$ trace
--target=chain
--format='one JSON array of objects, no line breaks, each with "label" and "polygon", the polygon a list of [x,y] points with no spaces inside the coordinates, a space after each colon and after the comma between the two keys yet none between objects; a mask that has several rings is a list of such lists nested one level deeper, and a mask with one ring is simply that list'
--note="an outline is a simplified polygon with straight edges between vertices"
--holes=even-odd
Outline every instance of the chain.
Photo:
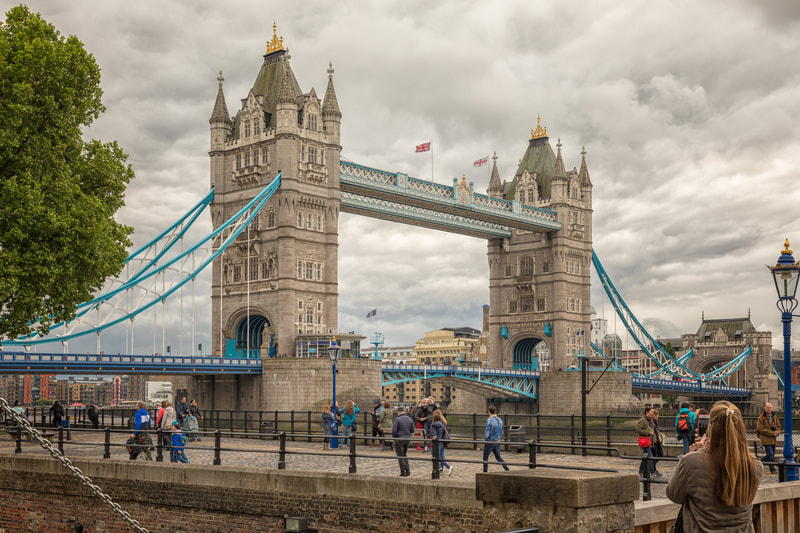
[{"label": "chain", "polygon": [[0,407],[5,414],[17,422],[23,429],[28,434],[34,439],[46,450],[86,486],[99,498],[107,504],[127,522],[133,530],[139,533],[149,533],[147,529],[145,528],[118,504],[116,503],[86,476],[82,473],[80,469],[73,465],[71,460],[60,453],[58,449],[54,447],[50,441],[43,437],[39,431],[31,425],[27,419],[19,415],[8,403],[4,398],[0,397]]}]

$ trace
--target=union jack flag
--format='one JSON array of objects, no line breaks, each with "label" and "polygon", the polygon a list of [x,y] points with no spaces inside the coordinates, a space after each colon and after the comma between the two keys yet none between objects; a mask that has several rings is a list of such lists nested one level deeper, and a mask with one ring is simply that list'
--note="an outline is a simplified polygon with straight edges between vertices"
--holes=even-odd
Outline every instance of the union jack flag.
[{"label": "union jack flag", "polygon": [[423,143],[416,146],[416,151],[417,153],[430,151],[431,147],[431,142],[426,142],[428,143]]},{"label": "union jack flag", "polygon": [[488,163],[488,156],[486,156],[486,157],[478,159],[479,160],[474,161],[473,166],[476,167],[480,167]]}]

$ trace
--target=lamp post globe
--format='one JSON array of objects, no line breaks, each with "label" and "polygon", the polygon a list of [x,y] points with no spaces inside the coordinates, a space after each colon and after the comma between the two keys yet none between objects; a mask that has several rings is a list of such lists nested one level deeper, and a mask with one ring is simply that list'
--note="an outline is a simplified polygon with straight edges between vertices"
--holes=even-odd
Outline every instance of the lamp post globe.
[{"label": "lamp post globe", "polygon": [[786,481],[794,481],[800,479],[798,475],[798,467],[794,463],[792,419],[791,354],[791,328],[793,313],[797,306],[796,294],[800,277],[800,263],[795,261],[787,239],[775,266],[767,266],[772,274],[778,295],[777,307],[781,312],[781,318],[783,326],[784,348],[784,439],[783,453],[786,463],[790,465],[786,470]]}]

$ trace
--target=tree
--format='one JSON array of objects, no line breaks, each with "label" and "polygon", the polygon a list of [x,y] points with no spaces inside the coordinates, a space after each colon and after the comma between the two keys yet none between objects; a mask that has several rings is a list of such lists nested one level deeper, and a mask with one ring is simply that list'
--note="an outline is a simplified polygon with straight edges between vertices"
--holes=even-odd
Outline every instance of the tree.
[{"label": "tree", "polygon": [[105,143],[82,139],[82,127],[88,127],[105,109],[101,102],[100,70],[93,57],[75,36],[64,37],[38,14],[32,13],[24,5],[10,9],[0,28],[0,337],[25,335],[35,331],[45,335],[51,326],[74,317],[74,308],[102,287],[106,278],[118,274],[124,262],[132,229],[116,222],[113,215],[124,205],[124,191],[134,175],[126,156],[116,142]]}]

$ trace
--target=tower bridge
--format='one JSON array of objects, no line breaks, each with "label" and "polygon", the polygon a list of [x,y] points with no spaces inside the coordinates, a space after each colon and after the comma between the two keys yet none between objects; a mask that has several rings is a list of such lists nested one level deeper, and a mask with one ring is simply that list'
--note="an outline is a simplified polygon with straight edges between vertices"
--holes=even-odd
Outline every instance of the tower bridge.
[{"label": "tower bridge", "polygon": [[[292,70],[283,40],[273,33],[254,82],[235,114],[229,114],[220,71],[216,98],[209,121],[211,193],[198,206],[209,207],[214,230],[205,242],[209,251],[199,264],[211,266],[211,356],[190,361],[146,361],[74,360],[75,367],[101,372],[114,368],[152,368],[153,373],[195,373],[213,377],[190,385],[208,398],[236,397],[228,404],[235,407],[256,404],[263,408],[287,403],[307,409],[317,405],[327,392],[320,359],[301,357],[297,346],[322,342],[338,333],[338,215],[343,212],[485,239],[487,244],[490,302],[487,327],[492,369],[475,371],[456,368],[431,370],[437,379],[457,379],[480,391],[501,390],[514,397],[536,398],[540,371],[568,369],[584,354],[592,354],[588,332],[590,328],[590,269],[592,265],[592,184],[584,150],[580,150],[580,164],[567,171],[560,139],[554,152],[546,129],[537,121],[517,167],[502,180],[496,155],[493,159],[487,194],[479,194],[465,177],[443,185],[341,159],[341,113],[334,85],[332,64],[327,67],[327,87],[321,100],[314,89],[303,91]],[[117,284],[113,294],[128,294],[150,278],[153,282],[141,307],[157,306],[190,280],[193,285],[198,271],[183,250],[163,266],[167,250],[173,249],[200,211],[195,209],[152,243],[152,250],[141,254],[142,267]],[[379,397],[381,383],[427,377],[427,369],[382,369],[376,361],[370,378],[354,378],[347,393],[366,398]],[[680,390],[701,395],[717,389],[689,387],[662,379],[634,382],[639,390]],[[119,317],[85,329],[99,338],[107,324],[128,322],[132,348],[135,311],[115,303]],[[66,362],[11,354],[4,354],[0,362],[4,369]],[[598,273],[619,314],[628,311],[604,270]],[[658,356],[661,373],[695,372],[674,359]],[[87,303],[79,318],[86,322],[110,302],[104,296]],[[44,339],[29,338],[4,341],[4,345],[30,346]],[[256,361],[262,365],[257,373],[251,364],[230,365],[227,360]],[[164,288],[167,272],[180,272],[169,290]],[[770,373],[761,366],[749,366],[752,378]],[[724,357],[721,351],[712,370],[722,376]],[[225,385],[223,374],[250,374]],[[726,391],[745,398],[745,388]],[[688,339],[698,347],[709,339]],[[308,398],[308,390],[318,391],[318,397]],[[295,386],[305,378],[309,387]]]}]

